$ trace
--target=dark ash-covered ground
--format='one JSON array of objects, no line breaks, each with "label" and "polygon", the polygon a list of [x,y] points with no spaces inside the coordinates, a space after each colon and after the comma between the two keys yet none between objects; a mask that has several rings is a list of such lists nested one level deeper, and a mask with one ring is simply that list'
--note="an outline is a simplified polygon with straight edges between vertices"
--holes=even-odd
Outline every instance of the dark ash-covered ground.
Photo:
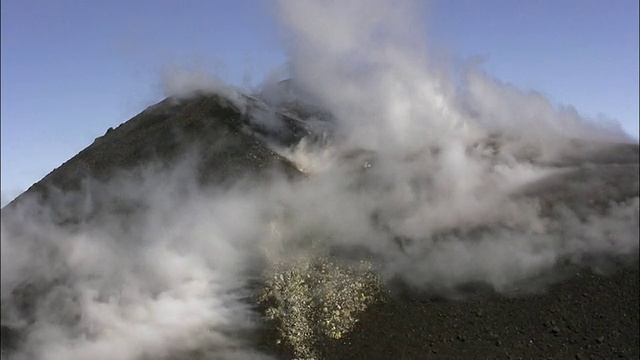
[{"label": "dark ash-covered ground", "polygon": [[[631,265],[612,274],[602,275],[583,269],[575,269],[571,276],[539,293],[514,296],[495,294],[468,295],[464,299],[454,300],[409,293],[402,297],[390,296],[384,303],[369,308],[351,334],[340,340],[321,345],[326,359],[488,359],[572,359],[611,358],[634,359],[639,357],[638,276],[637,261]],[[293,356],[286,353],[285,358]]]}]

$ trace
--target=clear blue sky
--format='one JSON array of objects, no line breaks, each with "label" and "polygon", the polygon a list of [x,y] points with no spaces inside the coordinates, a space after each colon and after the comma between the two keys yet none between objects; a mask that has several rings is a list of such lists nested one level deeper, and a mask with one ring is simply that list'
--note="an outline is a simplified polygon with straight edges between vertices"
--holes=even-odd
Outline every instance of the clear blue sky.
[{"label": "clear blue sky", "polygon": [[[177,65],[205,67],[232,84],[258,83],[267,72],[285,63],[284,49],[269,2],[260,0],[208,1],[200,0],[76,1],[3,0],[1,4],[1,179],[3,198],[16,195],[84,148],[111,126],[116,126],[161,99],[160,74],[163,67]],[[638,0],[548,0],[526,1],[502,0],[432,0],[425,17],[432,46],[463,58],[479,55],[485,59],[484,67],[490,74],[524,89],[533,89],[546,93],[556,104],[572,104],[583,114],[592,117],[602,114],[621,122],[626,131],[638,139]]]}]

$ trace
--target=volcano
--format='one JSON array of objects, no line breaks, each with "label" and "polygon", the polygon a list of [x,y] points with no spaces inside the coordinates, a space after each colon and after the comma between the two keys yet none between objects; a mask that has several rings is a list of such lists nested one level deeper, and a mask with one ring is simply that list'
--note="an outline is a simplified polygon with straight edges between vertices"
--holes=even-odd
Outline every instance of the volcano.
[{"label": "volcano", "polygon": [[[639,145],[567,138],[560,149],[548,157],[538,148],[517,147],[509,134],[492,133],[469,142],[457,152],[437,144],[397,156],[374,147],[341,146],[343,137],[332,113],[299,99],[274,102],[261,95],[200,93],[165,99],[101,136],[2,209],[2,358],[29,359],[162,359],[248,358],[379,359],[474,358],[639,358],[638,185]],[[490,169],[480,195],[460,198],[433,174],[447,171],[460,155]],[[410,197],[397,199],[404,178],[412,186]],[[500,176],[517,165],[523,169],[506,173],[509,178],[522,177],[507,186]],[[505,184],[500,196],[486,198],[481,195]],[[409,221],[418,214],[430,224],[428,229]],[[478,207],[482,217],[467,215]]]}]

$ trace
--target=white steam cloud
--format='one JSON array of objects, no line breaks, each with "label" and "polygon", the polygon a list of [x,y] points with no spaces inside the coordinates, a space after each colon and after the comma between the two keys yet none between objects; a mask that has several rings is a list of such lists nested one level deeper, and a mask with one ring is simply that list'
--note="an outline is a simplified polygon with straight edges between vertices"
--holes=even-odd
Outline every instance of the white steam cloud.
[{"label": "white steam cloud", "polygon": [[[25,209],[48,211],[35,205],[24,205],[17,211],[2,215],[2,277],[3,325],[28,326],[28,336],[17,358],[36,359],[124,359],[159,358],[202,349],[216,358],[259,358],[242,346],[241,334],[251,326],[253,316],[246,301],[246,277],[254,270],[249,267],[257,253],[257,247],[265,231],[252,207],[253,198],[248,202],[242,197],[222,194],[215,196],[197,191],[193,181],[196,172],[187,166],[180,166],[170,174],[149,172],[140,181],[130,178],[114,179],[108,184],[94,183],[79,194],[68,194],[68,204],[79,201],[87,211],[79,224],[62,227],[51,223],[49,214],[24,214]],[[46,287],[42,294],[35,294],[38,304],[25,316],[24,307],[29,305],[12,302],[12,296],[29,290],[24,283]],[[124,216],[123,209],[103,209],[99,215],[91,214],[96,208],[114,205],[118,197],[139,208]]]},{"label": "white steam cloud", "polygon": [[186,68],[171,66],[164,69],[162,73],[162,85],[165,96],[180,99],[189,98],[199,94],[208,93],[218,94],[232,102],[238,109],[243,110],[246,105],[246,101],[236,89],[226,84],[220,79],[202,67]]},{"label": "white steam cloud", "polygon": [[[193,158],[183,161],[170,171],[144,171],[136,175],[115,177],[107,183],[87,180],[80,192],[63,194],[60,204],[41,205],[28,198],[2,213],[2,325],[24,332],[13,359],[157,359],[196,353],[207,359],[268,358],[251,350],[248,339],[259,323],[248,299],[264,268],[265,253],[308,251],[303,239],[320,239],[326,248],[357,249],[376,262],[382,279],[400,279],[415,287],[446,292],[466,283],[481,282],[502,291],[565,262],[581,264],[600,256],[638,255],[638,177],[620,178],[617,174],[630,174],[638,163],[584,168],[568,160],[605,147],[598,142],[629,142],[618,127],[591,121],[570,108],[556,108],[540,94],[522,92],[475,69],[457,75],[430,63],[415,2],[367,1],[277,1],[277,5],[287,38],[294,95],[267,81],[261,98],[275,108],[296,99],[331,113],[330,121],[308,120],[327,125],[331,136],[320,142],[307,138],[293,148],[275,148],[309,175],[303,180],[271,179],[260,184],[239,182],[235,187],[202,189],[197,185]],[[248,100],[203,71],[168,70],[164,83],[166,94],[185,98],[204,91],[226,96],[245,114]],[[62,226],[55,221],[61,203],[81,220]],[[32,292],[38,302],[18,302],[16,294]],[[589,140],[588,145],[576,146],[576,139]],[[559,184],[564,185],[560,194],[550,191]],[[465,80],[456,86],[458,75]]]}]

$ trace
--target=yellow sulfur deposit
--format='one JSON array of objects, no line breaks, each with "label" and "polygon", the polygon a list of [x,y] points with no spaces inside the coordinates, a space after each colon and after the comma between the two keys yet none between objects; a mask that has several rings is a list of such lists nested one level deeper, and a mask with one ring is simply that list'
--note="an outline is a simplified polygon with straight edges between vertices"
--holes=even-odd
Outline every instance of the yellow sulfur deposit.
[{"label": "yellow sulfur deposit", "polygon": [[320,337],[339,339],[351,330],[358,320],[358,315],[380,298],[380,281],[371,263],[363,261],[353,264],[343,264],[333,260],[327,256],[310,256],[276,262],[268,272],[265,287],[260,300],[269,307],[265,313],[276,325],[280,333],[281,339],[291,345],[299,358],[318,358],[314,350],[314,343]]}]

